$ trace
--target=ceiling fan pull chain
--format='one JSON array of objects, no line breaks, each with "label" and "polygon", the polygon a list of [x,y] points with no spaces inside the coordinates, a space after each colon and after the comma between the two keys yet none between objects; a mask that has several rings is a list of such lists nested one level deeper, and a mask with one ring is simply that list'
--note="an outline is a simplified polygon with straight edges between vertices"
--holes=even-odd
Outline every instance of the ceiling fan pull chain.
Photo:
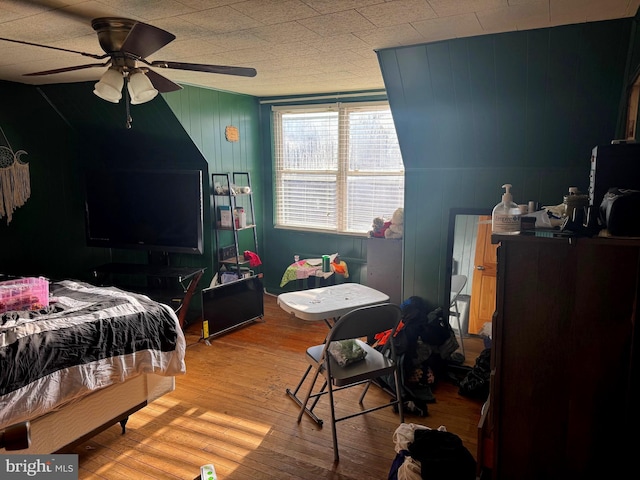
[{"label": "ceiling fan pull chain", "polygon": [[126,116],[126,128],[131,130],[131,126],[132,118],[130,114],[130,98],[128,86],[128,82],[129,80],[128,75],[125,75],[125,89],[124,87],[125,94]]}]

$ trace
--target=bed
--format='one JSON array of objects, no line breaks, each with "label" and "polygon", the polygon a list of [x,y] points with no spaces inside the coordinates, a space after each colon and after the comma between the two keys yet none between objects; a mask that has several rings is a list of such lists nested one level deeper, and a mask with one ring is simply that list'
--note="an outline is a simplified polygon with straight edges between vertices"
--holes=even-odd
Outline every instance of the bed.
[{"label": "bed", "polygon": [[185,339],[176,315],[169,306],[153,301],[145,296],[110,287],[98,287],[82,282],[66,280],[50,283],[50,306],[34,311],[11,311],[0,314],[0,431],[17,423],[30,421],[32,442],[30,448],[15,453],[51,453],[64,451],[119,421],[124,434],[126,420],[129,415],[175,388],[175,376],[185,373]]}]

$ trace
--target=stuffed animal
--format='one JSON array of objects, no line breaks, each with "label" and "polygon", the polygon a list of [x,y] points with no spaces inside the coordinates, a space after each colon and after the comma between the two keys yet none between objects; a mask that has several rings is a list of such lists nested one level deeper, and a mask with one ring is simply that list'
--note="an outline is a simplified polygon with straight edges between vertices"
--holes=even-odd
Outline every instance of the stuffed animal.
[{"label": "stuffed animal", "polygon": [[398,208],[393,214],[389,227],[385,230],[384,237],[390,239],[399,239],[403,237],[403,231],[404,215],[403,208]]},{"label": "stuffed animal", "polygon": [[385,238],[385,232],[388,228],[392,222],[386,221],[380,217],[374,218],[371,231],[369,231],[369,236],[376,238]]}]

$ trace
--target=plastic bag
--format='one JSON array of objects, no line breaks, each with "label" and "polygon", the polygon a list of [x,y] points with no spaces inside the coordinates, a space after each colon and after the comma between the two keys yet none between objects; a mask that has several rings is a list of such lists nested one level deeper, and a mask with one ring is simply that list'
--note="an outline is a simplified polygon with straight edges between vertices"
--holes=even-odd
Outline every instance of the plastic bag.
[{"label": "plastic bag", "polygon": [[329,353],[336,362],[342,367],[349,365],[358,361],[363,360],[366,356],[366,351],[359,345],[355,339],[348,340],[344,340],[331,342],[328,349]]}]

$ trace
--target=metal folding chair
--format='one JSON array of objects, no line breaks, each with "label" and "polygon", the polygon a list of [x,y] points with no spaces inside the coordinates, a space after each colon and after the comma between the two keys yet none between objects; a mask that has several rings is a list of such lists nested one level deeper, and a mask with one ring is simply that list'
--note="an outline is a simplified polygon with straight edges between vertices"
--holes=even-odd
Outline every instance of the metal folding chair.
[{"label": "metal folding chair", "polygon": [[458,297],[465,286],[467,282],[467,277],[463,275],[452,275],[451,280],[451,298],[449,310],[450,310],[449,315],[456,317],[457,323],[457,328],[460,340],[460,344],[462,351],[463,357],[466,358],[465,350],[463,340],[463,335],[460,318],[461,316],[457,303]]},{"label": "metal folding chair", "polygon": [[[321,427],[323,422],[313,411],[320,398],[325,395],[329,395],[334,455],[335,462],[339,461],[336,427],[338,422],[388,407],[397,406],[400,417],[400,423],[404,423],[404,418],[400,382],[400,367],[392,340],[387,341],[380,352],[361,340],[391,329],[391,340],[401,319],[401,310],[397,305],[386,303],[358,308],[342,316],[331,329],[323,344],[313,346],[307,349],[307,358],[309,365],[294,392],[287,389],[287,393],[300,407],[298,423],[305,413]],[[358,402],[363,408],[363,400],[373,379],[393,375],[395,387],[395,396],[387,403],[362,410],[336,418],[334,403],[334,392],[359,385],[366,384]],[[342,367],[329,352],[330,343],[345,340],[354,340],[366,353],[364,359]],[[312,369],[316,370],[303,401],[298,398],[297,394]],[[325,378],[320,389],[313,393],[314,388],[320,374]]]}]

